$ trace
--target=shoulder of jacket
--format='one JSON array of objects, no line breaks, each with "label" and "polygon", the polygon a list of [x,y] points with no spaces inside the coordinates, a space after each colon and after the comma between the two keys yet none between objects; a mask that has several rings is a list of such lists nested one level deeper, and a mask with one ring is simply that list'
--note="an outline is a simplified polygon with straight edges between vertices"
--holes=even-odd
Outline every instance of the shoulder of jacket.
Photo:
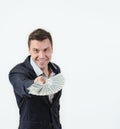
[{"label": "shoulder of jacket", "polygon": [[50,62],[49,65],[52,70],[57,74],[61,72],[60,67],[56,64],[52,62]]}]

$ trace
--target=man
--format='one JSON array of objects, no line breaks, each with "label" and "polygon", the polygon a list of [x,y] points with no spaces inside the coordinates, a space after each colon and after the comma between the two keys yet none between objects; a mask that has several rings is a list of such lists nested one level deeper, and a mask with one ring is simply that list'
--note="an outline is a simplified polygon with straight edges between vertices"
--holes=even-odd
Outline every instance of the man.
[{"label": "man", "polygon": [[[60,100],[62,89],[63,88],[58,88],[57,90],[56,86],[59,85],[59,78],[60,77],[55,77],[61,73],[60,70],[59,66],[51,62],[51,59],[53,51],[53,45],[52,38],[50,33],[43,29],[36,29],[29,35],[28,42],[29,53],[30,55],[26,58],[24,62],[21,63],[16,65],[9,73],[9,79],[14,89],[14,91],[19,109],[20,117],[19,129],[59,129],[63,128],[61,126],[59,114],[60,106]],[[51,90],[52,92],[49,91],[51,86],[56,88],[56,89],[55,90]],[[43,90],[46,86],[47,90]],[[55,79],[57,78],[57,82]],[[51,79],[52,81],[49,80]],[[51,82],[53,83],[48,83]],[[42,87],[41,89],[39,88]]]}]

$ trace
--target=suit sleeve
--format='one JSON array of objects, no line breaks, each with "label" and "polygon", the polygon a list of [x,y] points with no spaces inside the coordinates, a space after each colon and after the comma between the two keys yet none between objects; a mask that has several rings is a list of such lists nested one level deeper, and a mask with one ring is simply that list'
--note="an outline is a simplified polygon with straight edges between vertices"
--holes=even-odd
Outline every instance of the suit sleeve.
[{"label": "suit sleeve", "polygon": [[26,97],[24,96],[31,97],[30,93],[29,95],[28,93],[28,89],[27,89],[32,83],[33,85],[34,79],[32,79],[24,72],[26,71],[20,70],[22,71],[18,70],[19,71],[15,70],[11,70],[9,74],[9,79],[13,87],[15,94],[19,95],[21,97]]}]

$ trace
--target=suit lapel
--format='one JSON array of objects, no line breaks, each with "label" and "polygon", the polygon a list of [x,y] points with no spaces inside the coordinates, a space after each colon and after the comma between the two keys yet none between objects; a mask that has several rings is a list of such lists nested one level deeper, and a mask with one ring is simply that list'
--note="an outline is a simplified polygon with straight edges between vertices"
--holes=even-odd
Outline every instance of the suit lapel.
[{"label": "suit lapel", "polygon": [[48,104],[50,107],[51,104],[49,100],[48,96],[44,96],[43,98],[46,104]]},{"label": "suit lapel", "polygon": [[55,104],[59,99],[61,95],[61,92],[63,91],[59,91],[59,92],[55,94],[53,99],[52,106],[56,105]]},{"label": "suit lapel", "polygon": [[53,99],[52,103],[50,103],[49,98],[48,96],[44,96],[43,98],[47,105],[48,104],[50,106],[54,106],[55,104],[59,99],[61,95],[61,92],[63,91],[59,91],[59,92],[55,94]]}]

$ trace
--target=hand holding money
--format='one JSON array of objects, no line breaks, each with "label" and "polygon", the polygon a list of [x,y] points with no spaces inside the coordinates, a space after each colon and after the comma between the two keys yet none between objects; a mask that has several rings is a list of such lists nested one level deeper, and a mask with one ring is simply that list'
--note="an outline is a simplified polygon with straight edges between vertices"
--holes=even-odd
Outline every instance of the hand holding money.
[{"label": "hand holding money", "polygon": [[34,81],[35,84],[36,82],[42,84],[44,84],[46,81],[44,77],[42,76],[38,76],[40,77],[37,77]]},{"label": "hand holding money", "polygon": [[46,79],[42,76],[40,76],[35,79],[33,84],[29,87],[28,86],[29,94],[41,96],[47,95],[54,94],[61,90],[64,84],[64,78],[61,73],[60,73],[56,75],[47,79]]}]

